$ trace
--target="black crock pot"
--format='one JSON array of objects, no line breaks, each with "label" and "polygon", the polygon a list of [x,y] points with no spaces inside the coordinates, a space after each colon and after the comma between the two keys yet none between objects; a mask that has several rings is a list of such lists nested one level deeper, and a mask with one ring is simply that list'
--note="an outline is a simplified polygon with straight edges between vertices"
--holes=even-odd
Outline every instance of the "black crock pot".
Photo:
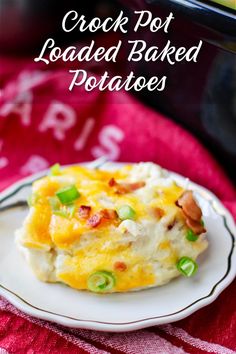
[{"label": "black crock pot", "polygon": [[[144,75],[148,77],[155,75],[159,76],[168,75],[168,86],[162,93],[141,91],[139,97],[171,118],[176,120],[200,138],[207,148],[211,150],[216,158],[225,168],[234,181],[236,180],[236,16],[236,12],[223,6],[218,5],[211,1],[185,0],[150,0],[146,1],[133,0],[128,3],[121,0],[122,4],[131,15],[133,10],[150,10],[153,14],[164,18],[172,11],[175,17],[175,22],[168,34],[168,38],[172,41],[173,45],[189,47],[196,44],[200,38],[204,41],[197,63],[179,63],[173,66],[166,63],[144,61],[128,64],[127,71],[133,70],[138,75]],[[131,28],[129,36],[138,39],[144,39],[149,46],[158,45],[167,39],[163,33],[152,33],[144,30],[135,35]]]}]

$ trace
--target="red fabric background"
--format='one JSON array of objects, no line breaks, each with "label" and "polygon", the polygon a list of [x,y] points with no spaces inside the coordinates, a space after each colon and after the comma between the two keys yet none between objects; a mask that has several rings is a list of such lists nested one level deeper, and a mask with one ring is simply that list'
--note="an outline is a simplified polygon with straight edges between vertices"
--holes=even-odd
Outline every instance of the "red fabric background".
[{"label": "red fabric background", "polygon": [[[106,154],[111,160],[128,161],[154,161],[167,168],[182,174],[213,191],[225,204],[236,218],[236,191],[218,164],[197,140],[175,123],[141,104],[125,93],[101,93],[96,91],[87,93],[77,87],[73,92],[67,91],[71,76],[61,67],[46,71],[23,60],[18,62],[7,59],[0,59],[1,90],[0,95],[0,186],[1,190],[14,181],[36,171],[43,169],[56,162],[63,164],[87,161]],[[3,299],[0,302],[0,347],[11,353],[183,353],[236,353],[236,338],[235,334],[236,322],[236,285],[235,280],[219,297],[214,303],[200,310],[191,316],[175,324],[155,327],[126,334],[111,334],[80,330],[71,330],[29,318],[18,311]]]}]

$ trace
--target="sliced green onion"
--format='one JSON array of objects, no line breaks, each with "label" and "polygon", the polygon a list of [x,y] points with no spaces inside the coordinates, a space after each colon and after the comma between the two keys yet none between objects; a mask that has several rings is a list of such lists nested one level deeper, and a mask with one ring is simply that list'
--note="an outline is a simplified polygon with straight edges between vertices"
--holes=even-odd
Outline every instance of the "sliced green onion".
[{"label": "sliced green onion", "polygon": [[205,225],[203,218],[200,222],[203,227],[205,226]]},{"label": "sliced green onion", "polygon": [[198,266],[196,262],[190,258],[188,257],[184,257],[180,258],[176,266],[180,273],[182,273],[184,276],[189,277],[193,276],[197,271],[198,270]]},{"label": "sliced green onion", "polygon": [[57,192],[56,195],[62,204],[66,205],[70,204],[80,197],[80,194],[75,185],[71,185],[73,186],[69,186],[62,189]]},{"label": "sliced green onion", "polygon": [[131,220],[135,219],[136,215],[136,214],[135,210],[128,205],[123,205],[125,206],[121,206],[118,210],[118,215],[121,220],[131,219]]},{"label": "sliced green onion", "polygon": [[50,175],[53,176],[57,176],[61,174],[61,168],[60,164],[56,163],[58,164],[54,164],[50,169]]},{"label": "sliced green onion", "polygon": [[112,289],[115,285],[116,281],[114,276],[111,272],[105,271],[97,271],[89,276],[87,284],[90,291],[99,293],[100,292],[107,292]]},{"label": "sliced green onion", "polygon": [[198,236],[190,229],[188,229],[186,236],[187,240],[191,242],[194,242],[198,240]]}]

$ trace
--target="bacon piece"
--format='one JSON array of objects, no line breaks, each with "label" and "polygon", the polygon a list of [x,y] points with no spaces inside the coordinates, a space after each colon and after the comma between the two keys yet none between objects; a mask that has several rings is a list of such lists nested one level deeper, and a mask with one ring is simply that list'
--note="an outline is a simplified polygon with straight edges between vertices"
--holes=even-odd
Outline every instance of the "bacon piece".
[{"label": "bacon piece", "polygon": [[145,182],[143,181],[136,182],[132,183],[119,183],[113,178],[111,178],[109,182],[108,181],[109,186],[113,187],[117,187],[115,189],[117,194],[124,194],[129,193],[145,186]]},{"label": "bacon piece", "polygon": [[116,191],[115,189],[116,194],[121,194],[119,195],[124,194],[131,192],[127,189],[127,188],[126,186],[120,184],[116,186]]},{"label": "bacon piece", "polygon": [[89,226],[94,228],[101,224],[102,221],[109,220],[116,220],[118,216],[116,211],[112,209],[104,209],[100,211],[93,215],[88,219],[87,223]]},{"label": "bacon piece", "polygon": [[102,215],[99,213],[97,213],[93,215],[87,220],[87,225],[93,228],[97,227],[101,222],[102,220]]},{"label": "bacon piece", "polygon": [[91,207],[89,206],[81,205],[79,208],[78,213],[79,217],[83,219],[88,219],[90,215],[91,209]]},{"label": "bacon piece", "polygon": [[177,206],[181,207],[185,215],[193,220],[197,221],[201,220],[202,214],[200,207],[199,207],[194,199],[192,191],[187,191],[182,194],[182,196],[178,199],[177,204]]},{"label": "bacon piece", "polygon": [[114,263],[114,269],[118,271],[123,272],[127,269],[127,266],[124,262],[118,261]]},{"label": "bacon piece", "polygon": [[204,232],[206,231],[204,227],[201,222],[202,214],[200,207],[199,207],[194,199],[192,191],[185,191],[180,198],[176,201],[176,205],[181,208],[185,217],[187,226],[197,235],[199,235]]},{"label": "bacon piece", "polygon": [[124,184],[120,184],[113,178],[112,177],[108,183],[110,187],[115,187],[115,192],[118,194],[123,194],[128,193],[128,191],[125,185],[124,187]]},{"label": "bacon piece", "polygon": [[145,186],[147,184],[143,181],[138,181],[140,182],[128,183],[126,184],[127,188],[128,188],[132,191],[139,189]]},{"label": "bacon piece", "polygon": [[189,218],[187,218],[186,221],[187,226],[197,235],[199,235],[204,232],[206,232],[206,230],[200,221],[196,221]]},{"label": "bacon piece", "polygon": [[106,219],[111,220],[117,219],[118,216],[117,212],[113,209],[104,209],[100,212],[102,216],[102,217]]},{"label": "bacon piece", "polygon": [[113,186],[117,185],[117,183],[114,178],[111,178],[108,183],[109,185],[109,186],[113,187]]}]

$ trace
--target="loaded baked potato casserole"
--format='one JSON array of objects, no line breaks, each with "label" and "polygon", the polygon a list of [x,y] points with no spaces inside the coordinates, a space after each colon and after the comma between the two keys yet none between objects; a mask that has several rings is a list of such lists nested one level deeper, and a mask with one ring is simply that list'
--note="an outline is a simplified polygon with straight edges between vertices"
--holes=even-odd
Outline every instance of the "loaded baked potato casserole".
[{"label": "loaded baked potato casserole", "polygon": [[33,271],[40,280],[47,282],[61,282],[73,288],[103,293],[124,292],[162,285],[179,275],[192,276],[197,270],[196,258],[207,248],[207,243],[201,209],[198,205],[191,190],[186,190],[176,184],[166,171],[152,163],[141,163],[120,167],[116,170],[92,169],[78,165],[62,169],[59,165],[53,166],[49,174],[33,183],[32,192],[29,202],[30,209],[22,228],[16,232],[16,241]]}]

